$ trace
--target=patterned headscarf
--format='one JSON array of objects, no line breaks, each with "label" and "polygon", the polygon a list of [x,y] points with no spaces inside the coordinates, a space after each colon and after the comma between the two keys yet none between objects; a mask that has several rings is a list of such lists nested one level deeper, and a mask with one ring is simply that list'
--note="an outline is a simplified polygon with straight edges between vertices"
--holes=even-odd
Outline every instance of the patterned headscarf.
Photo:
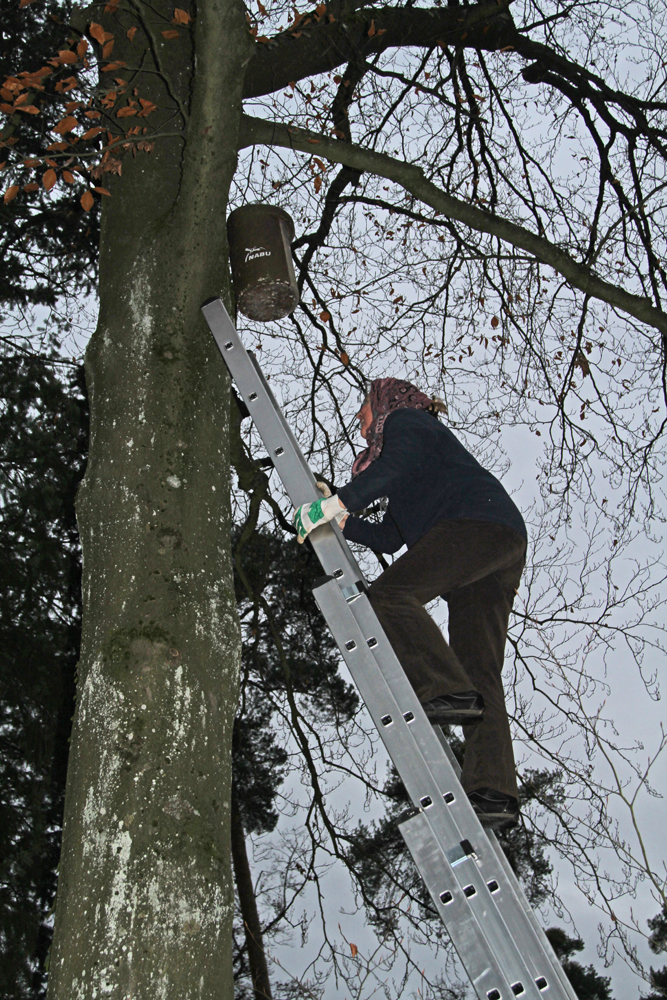
[{"label": "patterned headscarf", "polygon": [[380,455],[383,445],[383,428],[388,415],[395,410],[405,408],[428,409],[434,401],[407,381],[389,377],[372,381],[367,399],[370,404],[373,417],[367,436],[368,446],[357,457],[352,466],[352,479],[362,472]]}]

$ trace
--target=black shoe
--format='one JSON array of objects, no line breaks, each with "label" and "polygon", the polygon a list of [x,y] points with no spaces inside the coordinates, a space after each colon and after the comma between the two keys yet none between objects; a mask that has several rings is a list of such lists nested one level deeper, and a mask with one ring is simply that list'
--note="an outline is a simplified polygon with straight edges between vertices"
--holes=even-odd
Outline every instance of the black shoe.
[{"label": "black shoe", "polygon": [[518,800],[512,796],[484,787],[468,793],[468,797],[482,826],[498,829],[506,829],[516,826],[520,816]]},{"label": "black shoe", "polygon": [[475,725],[483,720],[484,702],[481,694],[475,691],[465,692],[441,696],[421,704],[427,717],[433,725]]}]

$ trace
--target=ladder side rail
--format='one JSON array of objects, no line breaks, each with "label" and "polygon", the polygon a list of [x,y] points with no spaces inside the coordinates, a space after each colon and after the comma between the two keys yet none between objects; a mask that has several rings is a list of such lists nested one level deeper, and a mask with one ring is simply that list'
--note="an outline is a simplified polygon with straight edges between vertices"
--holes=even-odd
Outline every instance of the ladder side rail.
[{"label": "ladder side rail", "polygon": [[[448,810],[456,819],[462,839],[469,839],[474,845],[481,862],[485,868],[487,880],[495,876],[499,862],[507,880],[501,887],[502,891],[501,899],[511,893],[517,905],[517,910],[509,921],[511,934],[530,938],[536,936],[537,949],[545,949],[553,972],[563,983],[571,997],[575,999],[561,966],[499,844],[492,831],[482,831],[477,817],[460,785],[460,768],[440,728],[433,727],[424,714],[421,706],[367,598],[359,598],[348,605],[366,638],[372,636],[378,640],[372,651],[389,689],[399,708],[399,713],[412,712],[416,718],[410,725],[410,733],[416,745],[414,750],[420,754],[434,778],[442,800],[446,801],[453,795],[454,799]],[[415,807],[420,807],[424,788],[410,780],[402,760],[388,746],[388,751],[398,770]],[[450,767],[444,766],[443,753]],[[524,927],[527,918],[531,928]]]},{"label": "ladder side rail", "polygon": [[[517,980],[512,977],[518,963],[514,954],[497,956],[488,939],[488,928],[478,919],[465,894],[461,890],[448,893],[446,905],[440,898],[438,887],[444,883],[442,876],[448,865],[439,847],[430,836],[430,830],[422,812],[399,824],[399,829],[427,889],[477,995],[480,1000],[486,1000],[494,990],[503,998],[512,996],[511,987],[513,983],[527,978],[523,969],[518,973],[524,978]],[[532,996],[527,992],[526,999]]]},{"label": "ladder side rail", "polygon": [[[256,428],[291,501],[295,506],[322,498],[315,479],[287,422],[256,360],[246,349],[221,300],[217,299],[205,304],[202,311],[226,365],[252,417]],[[343,590],[353,593],[365,585],[362,573],[337,524],[330,523],[316,528],[310,537],[325,572],[335,577]]]},{"label": "ladder side rail", "polygon": [[[419,813],[401,826],[401,831],[415,857],[439,912],[473,981],[478,981],[489,965],[490,956],[501,956],[499,962],[492,962],[495,976],[480,997],[486,1000],[488,991],[498,990],[498,996],[510,996],[507,990],[520,982],[527,1000],[543,995],[534,983],[541,978],[555,987],[555,978],[541,943],[534,942],[532,932],[523,935],[520,949],[515,943],[518,939],[509,932],[503,906],[518,909],[514,894],[467,798],[461,791],[452,766],[440,747],[435,732],[431,736],[442,752],[438,781],[415,746],[414,737],[421,710],[415,695],[415,717],[408,721],[402,716],[399,704],[364,640],[364,636],[349,614],[349,607],[332,579],[313,589],[315,598],[329,625],[369,711]],[[460,793],[449,806],[440,792],[443,778],[445,787],[456,787]],[[498,981],[498,971],[501,967],[511,972],[511,982]],[[566,996],[554,989],[549,997],[565,1000]],[[474,848],[474,854],[461,849],[465,842]],[[446,904],[439,898],[443,892],[449,898]],[[526,952],[534,952],[532,959],[526,962]],[[410,833],[418,824],[418,832],[411,838]],[[383,715],[392,721],[383,726]],[[424,715],[423,723],[433,729]],[[487,942],[480,953],[481,941]],[[472,919],[477,930],[471,930]]]},{"label": "ladder side rail", "polygon": [[[557,975],[566,994],[572,1000],[577,1000],[576,995],[541,925],[538,920],[534,911],[493,830],[487,829],[485,833],[505,874],[508,883],[514,891],[515,898],[550,960],[555,974]],[[445,753],[457,777],[460,778],[461,768],[440,726],[435,726],[434,729]]]},{"label": "ladder side rail", "polygon": [[303,497],[299,502],[318,499],[321,495],[317,489],[315,479],[305,460],[293,434],[256,364],[254,364],[221,300],[217,299],[201,308],[225,363],[238,387],[275,467],[279,473],[287,458],[288,444],[291,458],[289,476],[281,478],[292,503],[296,505],[298,498]]},{"label": "ladder side rail", "polygon": [[514,890],[514,895],[518,905],[521,909],[521,914],[515,914],[515,920],[507,922],[510,933],[516,935],[516,940],[522,940],[526,934],[526,924],[532,930],[544,953],[549,958],[554,974],[557,978],[564,993],[568,1000],[579,1000],[560,962],[554,952],[551,944],[537,918],[494,832],[489,830],[487,836],[510,885]]},{"label": "ladder side rail", "polygon": [[[315,478],[301,451],[300,447],[253,353],[247,352],[266,399],[251,414],[264,443],[264,437],[277,419],[286,442],[284,458],[276,468],[291,501],[296,506],[309,501],[321,499],[322,495],[317,487]],[[342,590],[352,593],[357,583],[365,588],[366,582],[362,572],[338,525],[332,521],[314,530],[309,537],[325,573],[332,575],[336,578]],[[296,464],[306,468],[316,489],[305,497],[292,488],[294,478],[293,471]]]},{"label": "ladder side rail", "polygon": [[[448,891],[441,897],[439,889],[447,880],[442,878],[447,862],[438,845],[432,838],[423,813],[419,813],[398,826],[400,831],[442,921],[448,933],[479,1000],[511,1000],[515,994],[526,1000],[565,999],[544,975],[535,977],[524,961],[523,948],[520,952],[513,938],[509,935],[503,921],[492,919],[494,907],[488,889],[469,897],[465,891]],[[473,885],[468,885],[466,890],[471,891]]]},{"label": "ladder side rail", "polygon": [[[415,806],[420,808],[425,786],[423,774],[419,775],[416,783],[408,772],[409,761],[413,754],[419,754],[426,764],[440,793],[439,801],[452,794],[456,797],[448,811],[456,817],[459,828],[459,840],[468,839],[474,844],[487,881],[497,879],[499,865],[504,875],[497,899],[506,921],[508,934],[515,940],[524,940],[535,981],[544,975],[550,984],[559,981],[566,997],[575,1000],[576,996],[494,834],[482,830],[477,817],[459,783],[460,769],[439,727],[436,731],[427,718],[367,598],[362,596],[347,604],[368,643],[369,636],[378,640],[372,651],[374,658],[401,715],[407,712],[415,716],[408,728],[415,745],[407,755],[388,745],[387,749]],[[369,708],[378,695],[375,689],[363,698]],[[339,637],[332,626],[332,613],[329,609],[323,614],[338,641]],[[434,822],[434,834],[443,849],[447,846],[438,832],[438,823]],[[380,731],[382,714],[381,708],[373,720]],[[511,897],[513,905],[507,908],[504,901]]]}]

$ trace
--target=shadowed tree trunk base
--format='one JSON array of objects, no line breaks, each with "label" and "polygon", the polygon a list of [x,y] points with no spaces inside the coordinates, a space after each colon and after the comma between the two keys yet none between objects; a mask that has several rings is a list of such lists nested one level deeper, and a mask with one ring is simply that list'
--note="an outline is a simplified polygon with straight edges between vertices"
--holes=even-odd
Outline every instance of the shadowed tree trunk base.
[{"label": "shadowed tree trunk base", "polygon": [[255,1000],[272,1000],[270,983],[261,927],[246,847],[246,841],[235,789],[232,788],[231,833],[232,857],[236,884],[248,951],[248,960],[252,979]]}]

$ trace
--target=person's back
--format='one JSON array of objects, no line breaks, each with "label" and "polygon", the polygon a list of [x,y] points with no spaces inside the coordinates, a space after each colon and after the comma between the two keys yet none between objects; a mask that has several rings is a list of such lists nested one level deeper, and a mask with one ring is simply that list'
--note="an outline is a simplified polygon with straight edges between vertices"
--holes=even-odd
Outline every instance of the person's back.
[{"label": "person's back", "polygon": [[345,532],[350,540],[369,545],[377,551],[395,552],[404,544],[410,547],[441,519],[489,521],[510,526],[526,539],[526,529],[520,513],[498,479],[480,465],[448,427],[424,410],[400,409],[389,414],[383,427],[383,446],[379,457],[337,494],[349,511],[363,510],[378,496],[387,496],[389,504],[387,521],[393,521],[398,533],[384,532],[385,544],[392,544],[391,548],[378,548],[372,526],[363,521],[348,519]]}]

